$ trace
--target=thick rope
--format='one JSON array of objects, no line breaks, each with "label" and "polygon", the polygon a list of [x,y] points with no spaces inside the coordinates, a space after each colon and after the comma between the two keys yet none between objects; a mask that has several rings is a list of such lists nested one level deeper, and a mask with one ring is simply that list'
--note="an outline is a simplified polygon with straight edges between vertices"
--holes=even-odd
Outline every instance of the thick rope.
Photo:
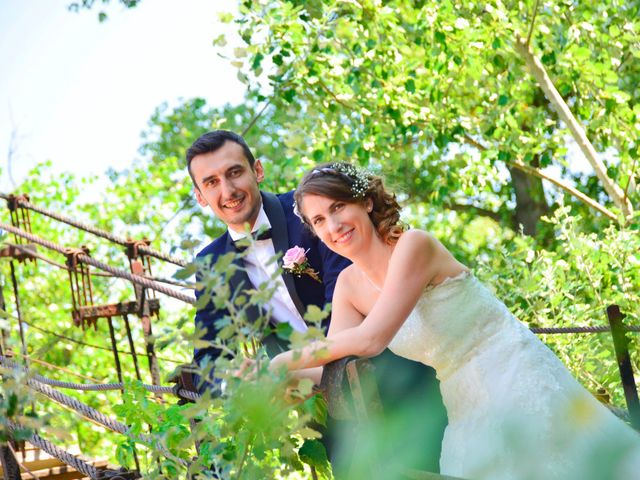
[{"label": "thick rope", "polygon": [[36,358],[32,355],[23,356],[23,355],[19,353],[14,351],[13,353],[23,357],[28,364],[32,362],[41,365],[50,370],[54,370],[61,371],[73,376],[76,376],[83,379],[88,380],[94,384],[101,383],[101,380],[96,379],[91,377],[57,365],[44,361],[40,359]]},{"label": "thick rope", "polygon": [[[117,277],[123,278],[147,288],[154,290],[189,304],[195,304],[195,298],[185,295],[156,282],[147,279],[141,276],[132,274],[126,271],[114,268],[83,253],[79,253],[75,256],[79,261],[88,264],[112,274]],[[27,239],[32,242],[65,255],[70,251],[68,249],[49,241],[41,238],[5,223],[0,223],[0,229],[1,229]]]},{"label": "thick rope", "polygon": [[164,447],[147,435],[140,434],[136,435],[132,434],[127,426],[105,415],[72,397],[60,393],[34,379],[27,379],[27,385],[39,393],[62,405],[72,409],[84,417],[109,429],[133,439],[151,445],[165,455],[188,469],[189,463],[185,460],[175,456]]},{"label": "thick rope", "polygon": [[74,398],[61,393],[34,379],[27,379],[26,382],[29,387],[62,405],[72,409],[86,418],[99,424],[115,432],[126,435],[130,432],[127,426],[105,415]]},{"label": "thick rope", "polygon": [[[126,246],[131,243],[123,238],[103,230],[41,207],[37,206],[22,198],[0,193],[0,197],[8,201],[14,198],[18,206],[32,210],[59,221],[106,239],[122,246]],[[182,267],[186,266],[186,262],[177,258],[154,250],[144,245],[138,245],[137,248],[142,253],[174,264]]]},{"label": "thick rope", "polygon": [[[583,327],[567,327],[545,328],[544,327],[538,328],[531,328],[531,332],[538,334],[555,334],[578,333],[597,333],[608,332],[611,330],[609,326],[587,326]],[[622,330],[634,332],[640,332],[640,326],[625,326]]]},{"label": "thick rope", "polygon": [[[35,446],[87,476],[88,476],[93,480],[97,480],[98,476],[98,470],[93,466],[60,448],[36,434],[34,433],[29,439],[30,443]],[[21,427],[17,424],[9,420],[8,425],[11,430],[19,430]]]},{"label": "thick rope", "polygon": [[[120,390],[124,388],[124,383],[93,384],[85,384],[66,382],[50,379],[39,374],[35,373],[30,373],[32,379],[38,382],[54,387],[84,391],[99,391]],[[201,396],[196,393],[185,389],[179,389],[176,393],[175,387],[142,384],[143,388],[151,393],[164,394],[177,394],[178,396],[187,398],[194,401],[198,400]],[[0,355],[0,364],[12,369],[27,373],[29,369],[5,357]]]}]

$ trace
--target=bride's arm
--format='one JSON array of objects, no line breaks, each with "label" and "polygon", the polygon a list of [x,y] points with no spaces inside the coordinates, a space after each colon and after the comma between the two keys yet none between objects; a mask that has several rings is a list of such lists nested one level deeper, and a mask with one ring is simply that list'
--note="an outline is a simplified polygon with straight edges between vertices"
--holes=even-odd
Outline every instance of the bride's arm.
[{"label": "bride's arm", "polygon": [[[283,365],[292,370],[321,366],[334,360],[351,355],[363,357],[375,356],[383,351],[393,338],[415,305],[427,285],[438,276],[442,267],[451,256],[435,239],[425,232],[417,230],[412,230],[404,233],[398,241],[390,260],[386,277],[381,293],[369,315],[364,320],[349,300],[349,286],[343,285],[345,279],[339,277],[334,296],[335,309],[332,318],[328,339],[313,342],[299,350],[289,351],[279,354],[271,360],[271,368],[276,369]],[[357,322],[357,314],[361,321]]]},{"label": "bride's arm", "polygon": [[313,384],[319,385],[321,382],[323,371],[323,367],[315,367],[311,368],[308,368],[296,370],[293,370],[289,372],[290,377],[297,380],[308,379],[312,380]]},{"label": "bride's arm", "polygon": [[[351,293],[351,287],[348,279],[350,271],[353,267],[348,267],[338,276],[332,302],[331,315],[331,320],[327,336],[331,337],[338,332],[358,325],[363,321],[364,317],[352,304],[350,299]],[[308,368],[303,367],[299,368],[295,367],[291,362],[291,352],[296,359],[299,354],[310,354],[306,346],[302,352],[299,350],[288,351],[278,355],[271,360],[271,367],[275,368],[283,363],[287,364],[290,373],[293,377],[298,379],[309,378],[316,384],[320,384],[323,371],[323,367],[319,366]],[[313,347],[323,342],[314,341],[307,346]]]}]

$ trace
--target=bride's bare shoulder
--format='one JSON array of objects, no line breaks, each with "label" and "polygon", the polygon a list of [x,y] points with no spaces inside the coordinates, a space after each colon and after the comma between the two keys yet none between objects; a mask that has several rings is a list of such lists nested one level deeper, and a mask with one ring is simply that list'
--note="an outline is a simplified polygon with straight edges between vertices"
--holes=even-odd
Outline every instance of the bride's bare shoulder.
[{"label": "bride's bare shoulder", "polygon": [[428,251],[438,246],[439,244],[438,240],[428,232],[418,229],[409,229],[401,235],[397,243],[397,248],[403,249],[418,249],[422,251]]},{"label": "bride's bare shoulder", "polygon": [[342,270],[338,276],[336,284],[336,290],[339,285],[341,289],[351,289],[355,282],[354,277],[356,273],[356,267],[352,264]]}]

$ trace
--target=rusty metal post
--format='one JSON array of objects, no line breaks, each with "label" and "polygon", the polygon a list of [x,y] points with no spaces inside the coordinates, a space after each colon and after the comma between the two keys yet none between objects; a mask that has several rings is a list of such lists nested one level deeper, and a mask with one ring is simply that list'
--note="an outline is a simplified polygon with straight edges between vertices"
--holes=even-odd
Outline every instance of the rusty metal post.
[{"label": "rusty metal post", "polygon": [[113,324],[111,317],[107,317],[112,348],[113,353],[116,366],[118,379],[120,383],[123,383],[122,371],[117,346]]},{"label": "rusty metal post", "polygon": [[125,324],[127,336],[132,357],[136,374],[136,378],[141,381],[141,377],[139,368],[138,363],[137,356],[131,330],[130,325],[127,314],[126,313],[122,315]]},{"label": "rusty metal post", "polygon": [[[154,342],[152,330],[149,305],[149,301],[146,297],[146,290],[139,285],[134,285],[136,298],[139,303],[140,312],[139,313],[142,325],[150,371],[153,385],[160,385],[160,377],[158,364],[155,352]],[[134,259],[131,263],[131,269],[132,273],[140,276],[144,275],[144,267],[141,261]]]},{"label": "rusty metal post", "polygon": [[[0,442],[0,463],[2,467],[4,480],[20,480],[21,476],[20,469],[16,459],[10,446],[11,438],[4,442]],[[0,355],[5,356],[7,348],[6,343],[7,339],[6,332],[2,330],[0,338]],[[0,309],[6,312],[6,306],[4,298],[2,285],[0,287]]]},{"label": "rusty metal post", "polygon": [[12,260],[10,263],[10,267],[12,283],[15,301],[16,311],[19,327],[19,331],[21,343],[21,352],[25,360],[25,364],[28,365],[28,355],[25,338],[24,330],[21,313],[20,302],[16,277],[15,272],[14,262]]},{"label": "rusty metal post", "polygon": [[9,443],[4,443],[0,443],[0,463],[2,467],[4,480],[21,480],[21,474],[19,465],[11,448]]},{"label": "rusty metal post", "polygon": [[[68,270],[72,301],[72,316],[75,325],[85,328],[85,319],[80,311],[93,305],[93,292],[91,280],[91,273],[88,265],[83,264],[79,259],[79,255],[83,254],[89,256],[90,252],[88,248],[84,246],[80,249],[67,249],[65,254],[67,258],[66,263]],[[93,319],[93,327],[96,328],[95,318]]]},{"label": "rusty metal post", "polygon": [[[8,338],[6,330],[2,329],[0,332],[0,355],[5,356],[5,352],[7,351]],[[4,285],[0,283],[0,310],[6,313],[6,306],[4,298],[4,292],[3,294]]]},{"label": "rusty metal post", "polygon": [[631,421],[633,427],[640,430],[640,405],[629,352],[629,339],[627,338],[623,322],[624,315],[621,313],[618,305],[610,305],[607,309],[607,316],[611,326],[611,330],[614,346],[622,383]]},{"label": "rusty metal post", "polygon": [[[17,196],[12,194],[7,200],[7,206],[10,212],[10,217],[12,225],[27,232],[31,233],[31,228],[30,215],[28,210],[20,205],[20,201],[29,201],[29,196],[25,194]],[[14,243],[19,245],[25,243],[25,240],[21,237],[14,234]]]}]

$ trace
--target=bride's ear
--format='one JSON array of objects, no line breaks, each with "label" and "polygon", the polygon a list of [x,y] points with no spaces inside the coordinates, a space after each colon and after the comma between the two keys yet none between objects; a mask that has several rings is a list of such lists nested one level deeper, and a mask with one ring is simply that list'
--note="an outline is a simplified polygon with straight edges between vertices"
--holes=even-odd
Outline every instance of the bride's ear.
[{"label": "bride's ear", "polygon": [[372,212],[373,206],[373,199],[369,197],[368,197],[365,202],[365,207],[367,212],[370,213]]}]

